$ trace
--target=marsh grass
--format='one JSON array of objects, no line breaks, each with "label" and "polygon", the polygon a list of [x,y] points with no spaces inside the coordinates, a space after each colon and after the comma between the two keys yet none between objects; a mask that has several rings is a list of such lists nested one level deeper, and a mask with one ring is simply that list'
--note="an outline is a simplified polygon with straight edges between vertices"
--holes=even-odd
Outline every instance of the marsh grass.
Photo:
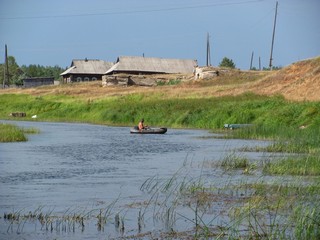
[{"label": "marsh grass", "polygon": [[[241,205],[230,208],[231,223],[229,227],[229,232],[232,237],[231,239],[236,239],[245,237],[257,239],[318,239],[319,235],[319,196],[318,192],[319,188],[319,184],[303,186],[300,184],[294,183],[287,185],[276,184],[256,183],[258,184],[243,185],[243,187],[251,189],[251,194],[246,197]],[[303,211],[304,207],[306,211]]]},{"label": "marsh grass", "polygon": [[220,161],[219,165],[225,170],[232,170],[241,169],[245,169],[249,168],[249,160],[244,156],[242,156],[234,152],[232,153],[227,155]]},{"label": "marsh grass", "polygon": [[26,134],[39,134],[40,132],[40,130],[36,128],[30,127],[32,128],[21,128],[22,132]]},{"label": "marsh grass", "polygon": [[25,135],[24,136],[24,131],[22,130],[18,127],[14,125],[10,124],[4,124],[0,123],[0,142],[14,142],[27,141],[27,139]]},{"label": "marsh grass", "polygon": [[6,124],[0,123],[0,142],[14,142],[27,141],[27,136],[26,138],[25,134],[36,134],[40,132],[38,129],[34,128],[21,128],[15,125],[11,124]]},{"label": "marsh grass", "polygon": [[[22,233],[26,222],[40,223],[42,231],[53,232],[60,234],[71,233],[78,231],[83,232],[91,220],[96,221],[97,231],[104,232],[106,225],[113,224],[121,238],[134,239],[145,236],[155,238],[160,236],[164,239],[172,238],[203,239],[319,239],[320,208],[319,181],[310,182],[310,184],[301,184],[299,180],[285,184],[281,182],[272,184],[265,182],[248,183],[244,182],[239,184],[227,183],[223,186],[217,187],[209,183],[204,176],[192,177],[183,169],[179,169],[170,179],[160,179],[156,176],[148,178],[141,186],[141,190],[151,195],[149,200],[135,207],[140,207],[137,219],[137,230],[125,229],[126,209],[119,210],[115,209],[116,200],[101,208],[88,211],[83,211],[75,209],[68,209],[60,215],[54,214],[52,210],[45,210],[41,207],[32,212],[17,211],[5,214],[3,218],[8,224],[8,232]],[[154,237],[153,233],[143,232],[146,223],[145,218],[146,214],[156,222],[161,221],[164,229]],[[176,222],[182,220],[192,227],[182,231],[176,230]],[[191,215],[187,213],[181,209],[188,209]],[[228,221],[217,221],[217,219],[228,219]],[[125,235],[128,233],[133,234],[134,231],[138,233],[133,235]]]},{"label": "marsh grass", "polygon": [[[36,225],[40,222],[41,230],[48,232],[65,233],[69,233],[79,231],[83,232],[88,224],[89,221],[94,220],[96,221],[97,231],[104,231],[105,225],[113,223],[118,231],[123,234],[124,230],[124,217],[120,217],[119,213],[115,213],[114,211],[115,204],[117,203],[118,199],[116,199],[105,207],[88,211],[70,208],[66,209],[63,213],[58,214],[52,209],[45,210],[45,207],[41,206],[33,211],[25,212],[25,210],[21,210],[13,212],[4,213],[3,217],[4,221],[8,224],[7,231],[9,233],[15,232],[19,234],[23,232],[24,227],[26,223],[32,223]],[[111,221],[114,214],[115,214],[115,218],[115,222]],[[116,216],[119,217],[119,223],[116,222]]]},{"label": "marsh grass", "polygon": [[287,158],[276,161],[269,162],[268,164],[264,165],[263,171],[267,174],[289,175],[310,176],[320,176],[320,157],[318,154],[317,156],[311,155],[306,155],[308,156],[296,157],[287,157]]},{"label": "marsh grass", "polygon": [[299,206],[294,209],[294,213],[292,217],[292,219],[296,224],[296,226],[294,232],[297,239],[306,239],[315,240],[320,239],[320,207],[319,202],[317,202],[313,204],[315,205],[309,206]]},{"label": "marsh grass", "polygon": [[[170,205],[170,213],[194,225],[193,232],[188,234],[193,236],[196,239],[207,239],[211,237],[218,239],[266,239],[318,239],[319,235],[319,207],[320,197],[319,193],[320,187],[319,182],[316,180],[309,183],[301,183],[299,179],[293,182],[281,183],[269,183],[257,181],[257,183],[224,184],[225,186],[217,187],[209,184],[205,184],[206,180],[203,176],[193,178],[181,170],[180,170],[168,180],[162,180],[156,177],[149,178],[142,186],[142,189],[149,192],[157,193],[156,202],[150,201],[148,205],[155,204],[159,209],[156,211],[160,212],[162,207],[164,212],[168,211]],[[228,156],[227,164],[231,169],[238,168],[248,167],[247,162],[238,164],[236,159],[240,157],[235,155]],[[212,223],[217,219],[226,217],[226,213],[230,221],[221,223],[217,226],[213,227]],[[187,207],[193,214],[193,218],[178,210],[181,205]],[[224,208],[212,214],[212,209],[222,203]],[[165,195],[163,202],[159,203],[161,193]],[[208,214],[212,215],[211,219],[207,218]],[[171,228],[174,229],[174,224],[170,224]],[[301,210],[306,206],[306,211]],[[162,221],[169,221],[167,218]]]},{"label": "marsh grass", "polygon": [[250,128],[240,129],[228,133],[228,136],[232,138],[257,139],[262,139],[271,140],[274,142],[266,147],[243,148],[242,150],[250,151],[282,152],[289,153],[307,153],[314,154],[320,152],[320,127],[310,127],[303,129],[289,127],[283,126],[270,127],[258,125]]}]

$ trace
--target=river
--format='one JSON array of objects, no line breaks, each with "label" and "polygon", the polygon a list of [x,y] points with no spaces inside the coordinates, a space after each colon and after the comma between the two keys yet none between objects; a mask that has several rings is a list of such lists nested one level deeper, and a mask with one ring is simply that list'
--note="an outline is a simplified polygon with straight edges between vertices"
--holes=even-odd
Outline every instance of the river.
[{"label": "river", "polygon": [[[91,239],[104,239],[119,236],[120,232],[115,230],[114,216],[118,212],[125,220],[125,230],[121,234],[128,235],[137,233],[137,211],[132,212],[128,206],[132,204],[140,204],[150,199],[150,195],[140,189],[145,181],[156,176],[160,179],[169,179],[182,168],[188,168],[184,173],[189,176],[210,175],[210,181],[218,185],[223,184],[227,181],[248,181],[262,176],[250,176],[228,174],[216,167],[206,167],[205,162],[213,162],[218,161],[238,148],[246,146],[264,146],[270,143],[264,141],[230,140],[212,138],[213,134],[203,130],[188,130],[168,129],[168,133],[161,135],[143,135],[129,134],[129,127],[114,127],[86,124],[40,122],[10,121],[9,123],[28,128],[33,127],[40,130],[39,134],[28,135],[28,141],[15,143],[0,143],[0,167],[1,171],[0,182],[0,216],[10,213],[20,214],[21,219],[15,222],[1,218],[0,239]],[[22,220],[21,216],[33,212],[56,216],[67,216],[83,213],[93,212],[98,209],[111,210],[111,206],[113,213],[108,220],[113,225],[106,230],[97,229],[96,220],[87,219],[85,229],[80,229],[78,221],[75,229],[70,230],[70,227],[60,228],[56,222],[48,228],[43,226],[35,220]],[[264,153],[241,153],[253,161],[261,161],[269,156]],[[145,221],[145,231],[154,231],[157,227],[150,219]],[[183,223],[179,223],[177,228],[184,228]]]}]

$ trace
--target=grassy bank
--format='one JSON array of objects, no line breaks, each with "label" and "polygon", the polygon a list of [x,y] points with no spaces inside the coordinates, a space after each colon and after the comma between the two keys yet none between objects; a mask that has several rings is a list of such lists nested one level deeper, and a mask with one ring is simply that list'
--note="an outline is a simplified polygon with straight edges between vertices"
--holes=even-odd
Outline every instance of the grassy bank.
[{"label": "grassy bank", "polygon": [[0,95],[0,100],[2,103],[0,107],[0,118],[7,119],[9,114],[17,111],[26,112],[28,120],[33,115],[38,115],[38,120],[45,121],[85,122],[114,125],[132,125],[137,123],[140,118],[144,117],[148,125],[164,125],[170,127],[213,129],[222,128],[225,123],[253,123],[258,125],[262,125],[267,128],[267,133],[273,127],[277,131],[288,127],[296,129],[301,126],[307,126],[312,128],[320,125],[320,103],[316,102],[291,102],[284,100],[281,96],[269,97],[256,95],[249,93],[234,97],[234,96],[214,98],[165,98],[165,94],[157,93],[152,94],[132,94],[123,96],[111,97],[96,100],[84,99],[62,95],[51,95],[41,96],[6,94]]},{"label": "grassy bank", "polygon": [[162,126],[180,128],[221,129],[225,123],[252,123],[254,127],[225,132],[230,134],[232,138],[261,139],[277,140],[267,148],[253,150],[260,151],[319,154],[320,150],[320,102],[290,102],[279,96],[264,96],[248,93],[236,96],[202,98],[196,97],[170,98],[161,91],[112,96],[97,99],[87,98],[65,94],[36,96],[24,94],[0,94],[0,119],[15,119],[8,116],[12,112],[25,112],[28,117],[20,119],[35,120],[30,117],[37,114],[37,121],[48,121],[81,122],[100,124],[130,126],[137,124],[141,118],[144,118],[147,124],[153,126]]}]

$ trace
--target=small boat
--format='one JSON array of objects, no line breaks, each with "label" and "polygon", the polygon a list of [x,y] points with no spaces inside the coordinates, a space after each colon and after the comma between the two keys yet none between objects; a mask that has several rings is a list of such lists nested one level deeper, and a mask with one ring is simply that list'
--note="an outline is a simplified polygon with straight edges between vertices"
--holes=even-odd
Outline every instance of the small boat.
[{"label": "small boat", "polygon": [[253,124],[224,124],[224,128],[227,129],[232,129],[230,130],[242,128],[249,127],[253,126]]},{"label": "small boat", "polygon": [[131,128],[130,131],[131,134],[163,134],[167,132],[167,128],[162,128],[164,127],[158,128],[147,128],[140,130],[139,129],[136,125],[135,127]]}]

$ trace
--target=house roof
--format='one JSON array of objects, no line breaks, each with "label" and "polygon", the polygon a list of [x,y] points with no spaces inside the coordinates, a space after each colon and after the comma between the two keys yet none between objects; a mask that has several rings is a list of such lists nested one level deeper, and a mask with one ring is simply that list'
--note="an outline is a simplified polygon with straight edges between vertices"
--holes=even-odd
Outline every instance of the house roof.
[{"label": "house roof", "polygon": [[105,72],[113,66],[113,63],[111,62],[106,62],[102,60],[93,60],[85,59],[83,60],[73,60],[70,67],[67,70],[60,74],[61,76],[69,74],[105,74]]},{"label": "house roof", "polygon": [[110,74],[114,72],[143,72],[166,73],[192,73],[196,65],[197,67],[197,60],[181,59],[175,59],[153,58],[149,57],[129,56],[122,56],[118,58],[118,59],[115,65],[112,66],[105,74]]}]

